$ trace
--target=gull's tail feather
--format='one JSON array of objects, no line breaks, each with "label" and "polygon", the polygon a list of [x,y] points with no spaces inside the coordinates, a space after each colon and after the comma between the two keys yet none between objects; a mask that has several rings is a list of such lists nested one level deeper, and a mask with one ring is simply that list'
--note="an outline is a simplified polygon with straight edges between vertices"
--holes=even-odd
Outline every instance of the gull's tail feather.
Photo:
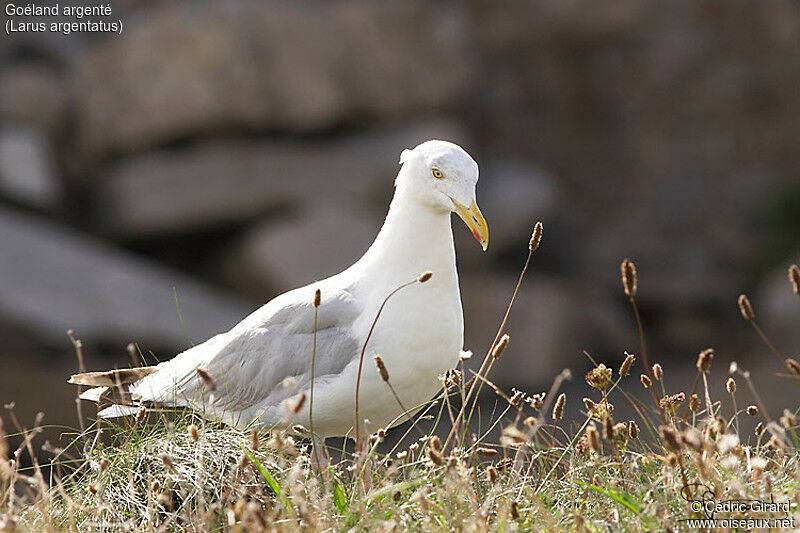
[{"label": "gull's tail feather", "polygon": [[126,405],[112,405],[99,411],[97,415],[101,418],[115,418],[127,416],[132,416],[137,414],[141,407]]},{"label": "gull's tail feather", "polygon": [[151,366],[137,368],[113,370],[100,372],[89,372],[72,375],[68,383],[93,387],[79,394],[80,399],[94,402],[98,404],[100,418],[114,418],[135,415],[143,407],[146,402],[141,402],[138,395],[129,391],[130,385],[135,383],[157,371],[157,367]]},{"label": "gull's tail feather", "polygon": [[136,382],[158,370],[156,366],[145,367],[113,370],[100,372],[89,372],[72,375],[68,382],[73,384],[97,387],[115,387]]},{"label": "gull's tail feather", "polygon": [[80,399],[94,402],[99,403],[103,395],[108,389],[108,387],[95,387],[85,391],[79,395]]}]

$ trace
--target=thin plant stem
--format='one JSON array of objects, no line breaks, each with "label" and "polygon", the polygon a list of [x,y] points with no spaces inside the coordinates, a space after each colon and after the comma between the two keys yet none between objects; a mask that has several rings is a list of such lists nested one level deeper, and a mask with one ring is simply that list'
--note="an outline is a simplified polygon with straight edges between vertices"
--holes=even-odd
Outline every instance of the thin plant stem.
[{"label": "thin plant stem", "polygon": [[385,381],[390,390],[395,400],[405,415],[411,423],[412,427],[417,430],[420,434],[424,436],[425,434],[417,425],[409,410],[405,408],[405,407],[394,388],[389,381]]},{"label": "thin plant stem", "polygon": [[641,320],[637,305],[634,297],[630,295],[629,300],[635,317],[637,332],[643,364],[648,377],[651,381],[650,389],[655,405],[659,412],[663,424],[667,426],[667,419],[663,409],[660,404],[655,391],[655,387],[657,383],[651,368],[648,357],[646,347],[643,329]]},{"label": "thin plant stem", "polygon": [[739,412],[735,396],[735,392],[730,392],[733,406],[734,416],[734,420],[736,432],[738,437],[741,437],[739,425]]},{"label": "thin plant stem", "polygon": [[312,352],[310,393],[309,396],[309,430],[311,435],[314,458],[317,465],[319,465],[319,457],[315,437],[313,418],[315,371],[315,365],[317,345],[318,319],[318,305],[314,305],[314,316],[313,339]]},{"label": "thin plant stem", "polygon": [[[505,329],[509,315],[519,291],[533,254],[533,250],[529,246],[529,250],[524,264],[519,276],[513,293],[495,337],[489,348],[479,369],[475,376],[482,377],[492,358],[492,353],[503,333]],[[467,404],[473,395],[473,391],[475,391],[476,403],[482,386],[482,381],[479,381],[467,392],[465,400],[460,409],[455,422],[443,444],[445,449],[454,436],[458,429],[459,424],[466,411]],[[470,419],[474,411],[474,405],[470,413]]]},{"label": "thin plant stem", "polygon": [[788,372],[789,375],[795,380],[798,385],[800,385],[800,377],[794,373],[785,360],[779,353],[763,331],[754,320],[748,320],[748,321],[765,344],[772,355],[776,358],[780,365],[784,367]]},{"label": "thin plant stem", "polygon": [[372,323],[366,338],[362,346],[359,361],[355,391],[355,439],[357,448],[360,441],[360,426],[359,407],[360,385],[363,367],[363,361],[367,346],[379,318],[386,304],[392,296],[401,290],[414,284],[419,282],[419,278],[414,279],[401,285],[387,295],[380,306]]}]

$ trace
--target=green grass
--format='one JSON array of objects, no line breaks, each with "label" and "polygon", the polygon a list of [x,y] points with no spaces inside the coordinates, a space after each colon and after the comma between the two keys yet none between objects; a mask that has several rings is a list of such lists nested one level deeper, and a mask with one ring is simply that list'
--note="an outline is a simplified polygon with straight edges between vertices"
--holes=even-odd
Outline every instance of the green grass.
[{"label": "green grass", "polygon": [[[286,432],[252,434],[208,422],[186,413],[171,417],[155,415],[148,421],[104,428],[101,436],[93,425],[76,442],[80,454],[71,461],[66,452],[54,461],[50,478],[44,478],[45,470],[4,468],[5,488],[1,514],[23,531],[160,531],[183,530],[212,531],[296,531],[319,530],[396,531],[517,530],[650,531],[683,530],[684,519],[700,516],[682,495],[681,463],[689,482],[716,493],[718,502],[734,499],[793,501],[792,515],[799,526],[800,462],[798,428],[789,415],[774,428],[785,440],[771,443],[768,430],[760,436],[735,435],[733,420],[718,421],[703,410],[691,412],[686,425],[701,440],[693,444],[687,432],[680,450],[671,453],[653,441],[616,434],[613,443],[601,437],[595,451],[581,426],[594,427],[595,421],[564,429],[523,401],[505,415],[503,445],[454,441],[454,448],[436,451],[437,441],[412,433],[392,455],[375,451],[355,459],[348,456],[320,472],[311,469],[308,447]],[[640,424],[657,426],[654,409]],[[621,397],[621,384],[608,397]],[[7,486],[12,477],[18,490],[14,491]]]}]

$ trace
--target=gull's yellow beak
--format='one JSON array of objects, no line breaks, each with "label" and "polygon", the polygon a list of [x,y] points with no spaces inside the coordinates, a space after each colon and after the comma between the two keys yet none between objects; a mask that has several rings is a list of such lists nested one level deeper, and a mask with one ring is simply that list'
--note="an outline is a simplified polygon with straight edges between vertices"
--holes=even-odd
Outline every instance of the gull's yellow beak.
[{"label": "gull's yellow beak", "polygon": [[468,208],[451,198],[455,208],[455,211],[464,222],[468,226],[476,240],[481,244],[483,250],[486,251],[488,246],[489,238],[488,225],[474,200],[469,208]]}]

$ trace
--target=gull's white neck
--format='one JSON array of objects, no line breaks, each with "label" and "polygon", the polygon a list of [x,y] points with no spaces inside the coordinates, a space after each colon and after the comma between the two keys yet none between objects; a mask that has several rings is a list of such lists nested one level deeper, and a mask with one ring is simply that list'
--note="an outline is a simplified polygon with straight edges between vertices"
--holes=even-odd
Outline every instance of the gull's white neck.
[{"label": "gull's white neck", "polygon": [[457,280],[454,247],[451,224],[451,217],[449,212],[431,207],[400,186],[396,191],[383,226],[372,245],[357,265],[374,276],[395,284],[411,280],[426,270],[432,271],[435,279],[443,282]]}]

